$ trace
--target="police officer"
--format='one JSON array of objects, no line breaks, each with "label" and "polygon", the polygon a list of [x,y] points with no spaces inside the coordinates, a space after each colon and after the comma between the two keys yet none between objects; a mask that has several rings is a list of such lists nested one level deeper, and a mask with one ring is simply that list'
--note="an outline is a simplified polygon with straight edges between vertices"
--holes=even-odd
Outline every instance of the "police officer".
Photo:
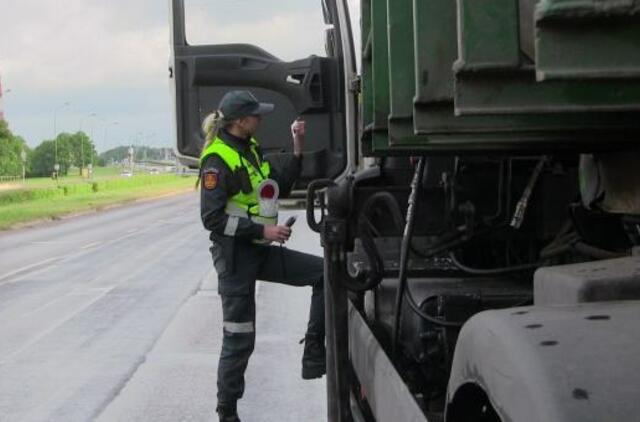
[{"label": "police officer", "polygon": [[[284,225],[278,225],[276,197],[288,195],[301,170],[304,139],[304,121],[295,121],[292,127],[294,153],[277,169],[264,159],[258,142],[253,137],[264,115],[274,110],[273,104],[261,103],[248,91],[231,91],[223,97],[217,111],[208,116],[202,124],[207,139],[201,155],[201,216],[205,228],[211,232],[211,251],[219,282],[218,288],[221,298],[223,314],[223,341],[218,370],[218,404],[216,409],[221,422],[239,421],[235,404],[244,392],[244,373],[255,344],[255,279],[282,283],[295,286],[312,286],[312,299],[302,362],[302,378],[307,379],[320,378],[325,372],[323,272],[323,259],[281,247],[290,237],[291,229]],[[280,247],[271,244],[280,242]]]}]

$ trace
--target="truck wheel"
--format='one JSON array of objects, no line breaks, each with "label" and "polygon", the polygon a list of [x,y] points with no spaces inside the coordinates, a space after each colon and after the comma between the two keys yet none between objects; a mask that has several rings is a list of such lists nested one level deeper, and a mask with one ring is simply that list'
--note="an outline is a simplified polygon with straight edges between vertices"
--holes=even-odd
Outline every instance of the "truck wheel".
[{"label": "truck wheel", "polygon": [[468,383],[460,387],[456,392],[452,400],[447,409],[447,415],[446,422],[501,422],[501,419],[493,407],[485,391],[479,385],[472,383]]}]

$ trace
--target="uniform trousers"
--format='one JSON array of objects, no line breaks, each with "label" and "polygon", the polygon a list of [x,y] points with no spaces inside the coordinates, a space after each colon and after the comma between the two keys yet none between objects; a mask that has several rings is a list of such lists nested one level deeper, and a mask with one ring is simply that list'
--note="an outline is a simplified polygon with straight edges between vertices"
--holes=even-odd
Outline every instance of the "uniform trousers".
[{"label": "uniform trousers", "polygon": [[[260,245],[247,242],[235,242],[235,245],[218,245],[214,242],[211,250],[218,277],[218,290],[221,296],[223,316],[223,340],[218,369],[218,403],[233,404],[243,395],[245,386],[244,374],[255,344],[255,284],[256,280],[281,283],[293,286],[312,286],[312,294],[308,325],[306,334],[324,338],[325,330],[323,275],[323,258],[273,245]],[[224,251],[224,247],[233,247],[233,257],[228,250]]]}]

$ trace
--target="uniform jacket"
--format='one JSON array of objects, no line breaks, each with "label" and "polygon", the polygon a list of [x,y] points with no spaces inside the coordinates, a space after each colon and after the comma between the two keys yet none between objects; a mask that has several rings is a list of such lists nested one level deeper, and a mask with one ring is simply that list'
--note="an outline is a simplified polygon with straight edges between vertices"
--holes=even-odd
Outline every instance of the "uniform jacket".
[{"label": "uniform jacket", "polygon": [[[229,272],[233,270],[233,251],[236,247],[249,246],[254,239],[262,239],[263,233],[263,226],[252,221],[248,218],[240,218],[237,227],[233,236],[224,235],[228,217],[225,211],[228,199],[240,191],[242,186],[237,174],[233,173],[222,159],[216,155],[210,155],[201,165],[201,175],[215,174],[215,187],[212,182],[205,185],[205,176],[201,182],[201,217],[204,227],[211,232],[210,237],[213,243],[211,250],[215,258],[222,259]],[[301,171],[301,159],[292,154],[278,168],[271,163],[271,171],[270,178],[274,179],[279,185],[281,198],[289,195],[293,186]],[[255,158],[249,148],[249,140],[239,138],[222,129],[218,135],[225,143],[237,150],[245,161],[256,166]],[[262,151],[258,151],[262,159]]]}]

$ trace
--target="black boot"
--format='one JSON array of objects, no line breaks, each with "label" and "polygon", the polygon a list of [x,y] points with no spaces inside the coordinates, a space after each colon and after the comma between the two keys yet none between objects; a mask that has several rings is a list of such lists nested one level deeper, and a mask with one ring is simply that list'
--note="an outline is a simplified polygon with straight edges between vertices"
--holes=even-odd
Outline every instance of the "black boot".
[{"label": "black boot", "polygon": [[237,412],[237,408],[235,403],[231,404],[219,403],[217,407],[216,406],[216,411],[219,417],[219,422],[240,422]]},{"label": "black boot", "polygon": [[322,377],[326,372],[326,351],[323,336],[316,336],[307,334],[303,340],[305,344],[304,348],[304,352],[302,360],[302,379],[313,379]]}]

